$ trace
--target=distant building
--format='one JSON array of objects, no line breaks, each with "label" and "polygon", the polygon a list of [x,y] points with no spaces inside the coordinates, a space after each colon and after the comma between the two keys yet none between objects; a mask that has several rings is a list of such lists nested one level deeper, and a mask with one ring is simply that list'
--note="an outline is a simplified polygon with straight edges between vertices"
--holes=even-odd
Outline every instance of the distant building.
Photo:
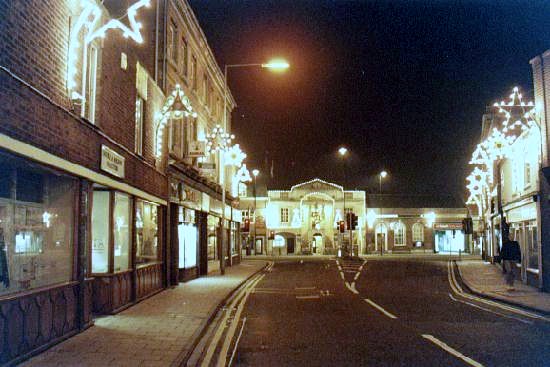
[{"label": "distant building", "polygon": [[473,246],[469,236],[464,234],[462,230],[462,220],[467,217],[468,212],[465,206],[458,200],[448,197],[381,194],[368,194],[367,198],[366,229],[366,253],[400,253],[421,252],[449,254],[468,253],[480,254],[480,248]]},{"label": "distant building", "polygon": [[[241,220],[250,219],[250,231],[242,234],[243,248],[249,247],[248,254],[255,254],[281,255],[290,254],[337,254],[339,248],[349,249],[349,244],[353,243],[355,253],[363,253],[365,248],[364,241],[365,229],[364,224],[365,212],[365,191],[357,190],[345,190],[342,186],[324,181],[318,178],[291,187],[289,190],[269,190],[257,193],[240,198]],[[351,231],[340,232],[338,223],[344,220],[344,213],[355,213],[359,218],[357,228]]]}]

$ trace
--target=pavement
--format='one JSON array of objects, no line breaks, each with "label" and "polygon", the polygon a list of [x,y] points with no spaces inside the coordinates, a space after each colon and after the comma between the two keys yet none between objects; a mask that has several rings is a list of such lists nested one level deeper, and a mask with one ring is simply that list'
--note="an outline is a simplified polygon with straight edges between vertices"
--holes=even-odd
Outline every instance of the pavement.
[{"label": "pavement", "polygon": [[240,284],[265,267],[267,262],[244,260],[240,265],[227,268],[224,276],[213,274],[193,280],[162,292],[139,303],[116,315],[97,318],[94,326],[71,338],[24,362],[21,366],[108,366],[112,367],[121,366],[177,366],[183,362],[220,306]]},{"label": "pavement", "polygon": [[504,276],[500,267],[480,260],[456,261],[462,280],[472,293],[482,296],[525,308],[545,314],[550,314],[550,294],[542,292],[537,288],[524,284],[520,281],[516,280],[514,284],[514,291],[508,291]]}]

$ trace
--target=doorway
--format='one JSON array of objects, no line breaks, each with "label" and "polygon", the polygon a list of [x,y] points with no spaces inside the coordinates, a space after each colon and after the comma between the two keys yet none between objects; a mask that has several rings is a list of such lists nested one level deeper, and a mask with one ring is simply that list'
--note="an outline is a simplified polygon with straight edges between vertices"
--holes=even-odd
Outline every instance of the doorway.
[{"label": "doorway", "polygon": [[313,236],[312,249],[312,253],[316,254],[319,248],[319,251],[322,251],[323,245],[323,236],[320,234],[316,234]]},{"label": "doorway", "polygon": [[287,238],[287,254],[293,254],[295,251],[295,238]]}]

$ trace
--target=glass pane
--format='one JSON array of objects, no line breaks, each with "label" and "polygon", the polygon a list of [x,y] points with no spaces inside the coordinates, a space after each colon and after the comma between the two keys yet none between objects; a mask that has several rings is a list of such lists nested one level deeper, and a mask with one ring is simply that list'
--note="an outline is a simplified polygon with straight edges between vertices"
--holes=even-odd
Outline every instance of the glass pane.
[{"label": "glass pane", "polygon": [[114,257],[114,272],[123,271],[129,268],[130,229],[129,225],[130,209],[130,199],[128,195],[116,192],[115,195],[115,199],[113,217]]},{"label": "glass pane", "polygon": [[208,217],[207,248],[208,256],[208,260],[214,260],[218,259],[217,238],[217,230],[219,226],[219,218],[209,215]]},{"label": "glass pane", "polygon": [[136,200],[136,216],[135,220],[136,230],[136,264],[142,264],[157,261],[158,257],[158,214],[157,205],[140,200]]},{"label": "glass pane", "polygon": [[103,273],[108,272],[109,256],[109,205],[110,191],[94,191],[93,195],[92,212],[92,258],[91,265],[92,273]]},{"label": "glass pane", "polygon": [[[8,174],[22,177],[17,182],[16,191],[25,202],[8,198],[0,199],[0,295],[22,291],[67,281],[72,279],[75,181],[69,178],[48,173],[36,168],[28,169],[25,162],[0,156],[0,167],[23,165],[17,168],[17,173],[13,170]],[[41,183],[41,187],[37,189],[37,183]],[[9,165],[5,160],[10,159]]]}]

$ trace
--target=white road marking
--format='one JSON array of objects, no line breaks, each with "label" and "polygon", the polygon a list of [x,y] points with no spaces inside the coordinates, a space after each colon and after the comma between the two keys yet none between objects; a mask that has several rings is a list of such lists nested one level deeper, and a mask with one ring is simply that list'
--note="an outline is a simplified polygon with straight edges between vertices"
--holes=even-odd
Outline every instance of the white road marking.
[{"label": "white road marking", "polygon": [[355,282],[353,282],[350,284],[349,282],[345,282],[345,284],[348,289],[349,290],[353,293],[355,294],[359,294],[360,293],[356,290],[355,286]]},{"label": "white road marking", "polygon": [[318,295],[309,295],[305,296],[296,296],[296,299],[320,299],[320,296]]},{"label": "white road marking", "polygon": [[454,293],[470,300],[472,300],[505,310],[524,316],[548,322],[550,322],[549,318],[513,307],[472,295],[463,291],[460,285],[457,280],[452,267],[451,260],[448,263],[448,279],[450,286]]},{"label": "white road marking", "polygon": [[340,277],[341,275],[342,280],[345,280],[345,277],[343,272],[340,272]]},{"label": "white road marking", "polygon": [[356,274],[354,278],[355,281],[358,279],[361,273],[360,272],[356,273]]},{"label": "white road marking", "polygon": [[358,272],[354,269],[355,270],[345,270],[342,272],[347,273],[354,273],[354,274]]},{"label": "white road marking", "polygon": [[201,364],[201,366],[209,366],[214,353],[222,335],[224,330],[227,326],[230,315],[231,317],[231,312],[235,307],[236,304],[245,298],[254,287],[258,283],[265,277],[265,274],[261,274],[251,279],[250,283],[246,285],[243,289],[241,289],[226,309],[226,312],[222,319],[214,336],[208,347],[206,355]]},{"label": "white road marking", "polygon": [[371,300],[369,299],[364,299],[365,303],[366,302],[377,309],[390,318],[395,319],[397,319],[397,317],[391,313],[387,311],[383,308]]},{"label": "white road marking", "polygon": [[263,273],[255,282],[252,287],[248,288],[242,300],[238,306],[237,311],[230,325],[223,344],[218,358],[217,367],[225,367],[227,360],[227,355],[229,350],[230,344],[233,338],[240,319],[240,316],[243,310],[247,300],[250,294],[252,289],[266,276]]},{"label": "white road marking", "polygon": [[230,367],[234,358],[236,351],[238,347],[239,342],[243,332],[247,318],[245,317],[244,317],[240,331],[236,341],[234,347],[231,357],[228,364],[228,367]]},{"label": "white road marking", "polygon": [[449,293],[449,296],[453,301],[458,302],[469,305],[471,306],[485,311],[491,313],[507,318],[513,319],[527,324],[533,324],[533,322],[531,321],[525,320],[515,317],[511,316],[498,312],[489,309],[475,304],[470,302],[460,300],[453,297],[451,293]]},{"label": "white road marking", "polygon": [[317,288],[313,286],[314,287],[295,287],[295,290],[314,290]]},{"label": "white road marking", "polygon": [[431,335],[427,334],[422,334],[422,337],[432,342],[433,343],[446,351],[456,357],[459,358],[468,364],[472,366],[479,367],[483,367],[483,365],[464,355],[458,351],[452,348],[443,342]]}]

